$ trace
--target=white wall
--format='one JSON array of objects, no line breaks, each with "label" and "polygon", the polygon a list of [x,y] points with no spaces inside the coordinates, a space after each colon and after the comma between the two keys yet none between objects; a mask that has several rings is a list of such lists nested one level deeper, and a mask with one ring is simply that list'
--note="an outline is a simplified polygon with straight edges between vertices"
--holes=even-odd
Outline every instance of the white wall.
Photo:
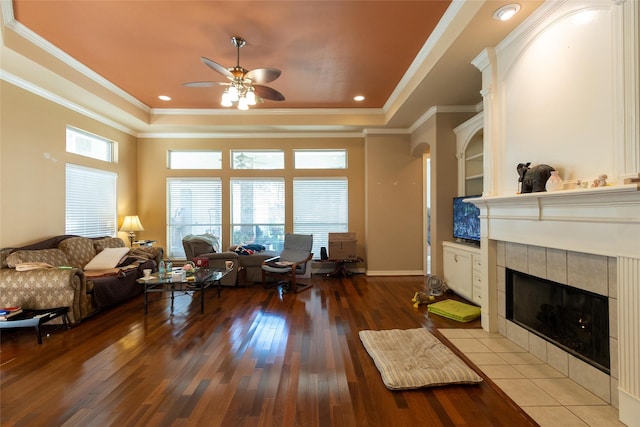
[{"label": "white wall", "polygon": [[[626,58],[623,1],[550,1],[499,45],[495,48],[496,62],[486,61],[484,71],[493,73],[491,92],[492,103],[489,107],[497,125],[492,129],[493,165],[490,195],[514,195],[518,188],[517,163],[548,164],[560,171],[560,175],[566,182],[578,179],[591,181],[600,174],[607,174],[610,182],[621,183],[624,177],[638,172],[638,141],[634,131],[624,129],[633,125],[623,118],[633,110],[626,108],[624,77],[631,71],[624,63],[634,58]],[[627,146],[635,148],[631,154]],[[632,154],[634,159],[624,158]]]},{"label": "white wall", "polygon": [[[640,73],[639,34],[640,6],[636,0],[549,0],[494,49],[487,49],[473,61],[483,73],[483,85],[485,120],[485,196],[480,200],[482,224],[483,300],[483,328],[494,329],[496,324],[496,244],[498,240],[616,257],[616,288],[612,290],[617,296],[619,374],[618,395],[620,420],[630,426],[640,426],[640,319],[637,315],[640,304],[637,279],[640,275],[640,193],[638,185],[622,185],[624,178],[638,177],[640,172]],[[545,163],[557,168],[564,180],[592,179],[603,173],[608,175],[612,187],[516,195],[518,177],[515,166],[520,162]]]}]

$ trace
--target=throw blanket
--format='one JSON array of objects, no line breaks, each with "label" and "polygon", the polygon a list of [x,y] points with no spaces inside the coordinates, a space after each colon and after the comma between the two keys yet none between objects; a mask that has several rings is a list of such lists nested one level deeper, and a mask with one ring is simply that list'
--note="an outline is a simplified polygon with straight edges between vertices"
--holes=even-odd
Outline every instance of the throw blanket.
[{"label": "throw blanket", "polygon": [[144,262],[150,260],[154,260],[156,255],[149,249],[153,248],[137,247],[133,247],[129,253],[129,257],[134,258],[134,260],[128,260],[120,264],[122,265],[126,265],[131,263],[135,261]]},{"label": "throw blanket", "polygon": [[28,271],[36,269],[47,268],[57,268],[52,265],[44,262],[22,262],[24,263],[17,264],[15,268],[17,272],[18,271]]},{"label": "throw blanket", "polygon": [[90,279],[101,277],[114,276],[125,277],[126,270],[137,269],[137,265],[132,265],[128,266],[106,269],[94,270],[89,270],[84,272],[86,277]]},{"label": "throw blanket", "polygon": [[113,280],[113,276],[106,273],[98,277],[90,277],[91,283],[93,283],[93,293],[95,305],[101,310],[111,306],[116,305],[133,297],[142,293],[144,287],[136,282],[139,274],[137,267],[131,268],[117,268],[117,280]]},{"label": "throw blanket", "polygon": [[481,382],[482,378],[471,369],[448,348],[424,328],[404,330],[397,329],[376,331],[368,330],[359,331],[359,335],[364,346],[380,372],[385,386],[392,390],[413,389],[422,387],[452,384],[472,384]]},{"label": "throw blanket", "polygon": [[266,249],[263,245],[257,244],[249,244],[245,245],[239,246],[234,251],[240,255],[249,255],[263,251]]}]

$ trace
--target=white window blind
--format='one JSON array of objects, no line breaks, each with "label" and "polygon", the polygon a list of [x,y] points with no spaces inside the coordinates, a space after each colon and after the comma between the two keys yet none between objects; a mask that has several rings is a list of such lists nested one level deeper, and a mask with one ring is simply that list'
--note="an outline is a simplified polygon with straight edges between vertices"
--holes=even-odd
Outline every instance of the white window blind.
[{"label": "white window blind", "polygon": [[348,180],[344,178],[295,178],[293,182],[293,205],[294,221],[293,228],[295,233],[306,234],[313,234],[314,243],[313,248],[314,259],[320,257],[320,247],[328,247],[328,232],[348,232]]},{"label": "white window blind", "polygon": [[66,212],[65,229],[66,233],[88,237],[115,236],[117,232],[117,225],[116,186],[117,174],[110,172],[66,163]]},{"label": "white window blind", "polygon": [[232,202],[231,209],[232,225],[232,243],[237,245],[254,243],[263,245],[266,249],[278,252],[282,250],[284,242],[285,201],[284,193],[285,189],[283,178],[267,179],[245,179],[239,178],[231,180],[231,190]]},{"label": "white window blind", "polygon": [[167,242],[169,258],[184,259],[186,256],[182,244],[183,237],[192,234],[212,234],[221,240],[222,206],[221,183],[220,178],[167,178]]}]

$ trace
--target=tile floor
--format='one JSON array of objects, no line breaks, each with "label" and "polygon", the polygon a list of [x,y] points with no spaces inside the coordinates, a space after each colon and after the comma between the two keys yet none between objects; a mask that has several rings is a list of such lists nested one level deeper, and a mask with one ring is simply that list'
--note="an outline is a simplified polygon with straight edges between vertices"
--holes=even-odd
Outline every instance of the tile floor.
[{"label": "tile floor", "polygon": [[439,329],[439,331],[542,427],[553,426],[624,426],[618,419],[618,411],[601,399],[529,353],[500,334],[492,334],[480,329]]}]

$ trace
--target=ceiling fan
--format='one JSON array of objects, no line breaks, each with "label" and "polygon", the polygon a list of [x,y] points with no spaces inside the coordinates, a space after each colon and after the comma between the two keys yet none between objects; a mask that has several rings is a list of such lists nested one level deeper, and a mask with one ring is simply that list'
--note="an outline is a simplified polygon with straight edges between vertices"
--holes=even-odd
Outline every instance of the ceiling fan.
[{"label": "ceiling fan", "polygon": [[230,80],[227,82],[222,82],[208,81],[184,83],[183,86],[190,87],[197,87],[228,86],[223,93],[221,101],[221,106],[230,107],[236,104],[238,109],[247,110],[250,105],[254,105],[264,99],[276,101],[282,101],[286,99],[281,93],[274,89],[263,84],[271,82],[277,79],[282,74],[280,70],[273,68],[262,68],[249,71],[239,65],[240,50],[246,43],[245,39],[235,36],[230,38],[232,43],[237,49],[237,63],[235,67],[227,68],[205,57],[201,57],[201,61],[207,66]]}]

